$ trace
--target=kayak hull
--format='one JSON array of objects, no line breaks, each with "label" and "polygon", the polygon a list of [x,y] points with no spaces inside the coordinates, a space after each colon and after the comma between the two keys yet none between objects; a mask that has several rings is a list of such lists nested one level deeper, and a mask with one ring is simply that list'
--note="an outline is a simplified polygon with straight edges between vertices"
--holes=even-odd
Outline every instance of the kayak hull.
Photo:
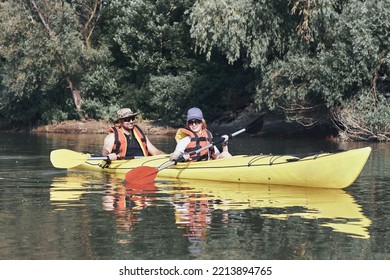
[{"label": "kayak hull", "polygon": [[[348,187],[357,179],[365,165],[370,155],[371,151],[370,147],[356,149],[334,153],[317,153],[302,157],[287,155],[240,155],[222,159],[198,162],[182,163],[178,163],[162,170],[158,172],[157,179],[170,179],[181,180],[190,179],[227,182],[297,186],[340,189]],[[73,170],[81,170],[100,171],[112,173],[125,173],[140,166],[146,166],[158,168],[169,162],[169,155],[161,155],[127,160],[117,160],[108,165],[105,161],[87,160],[81,164],[70,169]]]}]

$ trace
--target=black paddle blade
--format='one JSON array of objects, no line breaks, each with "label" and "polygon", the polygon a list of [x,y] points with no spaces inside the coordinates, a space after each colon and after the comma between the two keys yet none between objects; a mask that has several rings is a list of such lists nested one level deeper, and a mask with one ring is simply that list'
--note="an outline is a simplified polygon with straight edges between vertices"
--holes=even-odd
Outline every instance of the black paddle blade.
[{"label": "black paddle blade", "polygon": [[265,112],[263,112],[253,121],[249,124],[247,126],[244,131],[250,134],[255,134],[261,131],[263,127],[264,122],[264,118]]},{"label": "black paddle blade", "polygon": [[156,177],[159,170],[157,168],[146,166],[141,166],[135,168],[131,170],[126,173],[125,180],[127,184],[142,185],[150,184],[154,182],[155,177]]}]

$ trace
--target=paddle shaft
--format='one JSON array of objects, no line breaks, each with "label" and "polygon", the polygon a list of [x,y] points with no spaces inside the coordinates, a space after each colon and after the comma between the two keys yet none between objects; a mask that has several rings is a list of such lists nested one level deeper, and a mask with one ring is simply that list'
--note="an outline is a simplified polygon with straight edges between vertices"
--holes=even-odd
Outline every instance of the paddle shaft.
[{"label": "paddle shaft", "polygon": [[[104,160],[108,161],[110,160],[108,156],[93,156],[86,159],[89,160]],[[125,157],[118,157],[117,160],[122,160],[133,159],[142,158],[145,156],[127,156]]]},{"label": "paddle shaft", "polygon": [[[189,154],[193,155],[197,154],[206,149],[211,148],[211,147],[221,143],[225,141],[225,138],[223,137],[222,136],[219,140],[215,141],[204,147],[200,148],[197,150]],[[244,128],[240,130],[228,135],[228,138],[231,139],[235,136],[236,136],[246,131],[246,129]]]}]

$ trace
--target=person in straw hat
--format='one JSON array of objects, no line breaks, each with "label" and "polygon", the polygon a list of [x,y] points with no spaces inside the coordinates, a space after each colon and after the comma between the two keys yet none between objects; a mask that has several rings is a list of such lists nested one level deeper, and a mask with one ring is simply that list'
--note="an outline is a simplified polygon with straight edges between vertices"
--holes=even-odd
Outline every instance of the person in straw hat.
[{"label": "person in straw hat", "polygon": [[116,126],[109,128],[109,134],[105,137],[101,155],[108,157],[112,161],[122,157],[139,156],[144,156],[166,154],[155,147],[140,128],[136,124],[136,116],[139,113],[135,113],[129,108],[123,108],[117,111],[118,116],[115,122]]}]

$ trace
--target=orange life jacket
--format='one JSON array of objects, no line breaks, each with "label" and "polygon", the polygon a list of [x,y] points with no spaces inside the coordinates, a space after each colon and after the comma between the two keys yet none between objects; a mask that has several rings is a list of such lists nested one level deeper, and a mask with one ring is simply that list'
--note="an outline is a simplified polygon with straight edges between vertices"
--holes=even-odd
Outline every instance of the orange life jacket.
[{"label": "orange life jacket", "polygon": [[[212,143],[212,136],[211,132],[206,129],[202,129],[201,134],[202,135],[207,135],[207,137],[203,136],[200,136],[196,133],[188,129],[184,128],[180,128],[178,133],[179,133],[183,135],[184,134],[191,137],[191,140],[184,151],[184,152],[189,153],[193,152]],[[198,161],[207,160],[211,157],[214,152],[214,150],[213,146],[208,149],[202,150],[199,154],[191,155],[190,160],[191,161]]]},{"label": "orange life jacket", "polygon": [[[125,157],[126,156],[127,147],[127,140],[122,130],[116,127],[112,127],[109,129],[109,133],[114,133],[115,138],[112,152],[117,154],[121,157]],[[147,148],[147,144],[145,135],[143,131],[136,125],[135,124],[133,131],[134,136],[144,156],[148,156],[149,152]],[[133,156],[131,155],[127,155],[128,156]]]}]

